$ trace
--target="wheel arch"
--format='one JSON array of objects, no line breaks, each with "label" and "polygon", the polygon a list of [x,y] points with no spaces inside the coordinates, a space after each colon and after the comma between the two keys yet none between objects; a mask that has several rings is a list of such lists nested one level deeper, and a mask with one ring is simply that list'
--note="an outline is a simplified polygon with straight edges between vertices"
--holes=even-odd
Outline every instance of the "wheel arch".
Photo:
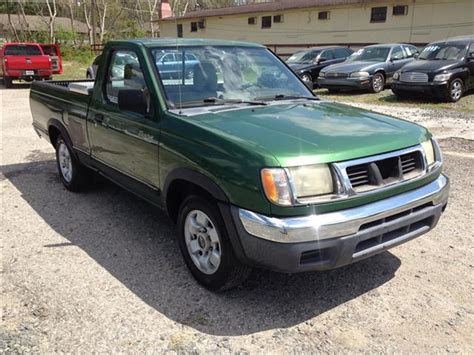
[{"label": "wheel arch", "polygon": [[169,173],[163,187],[162,201],[165,210],[173,221],[176,222],[179,209],[181,203],[185,197],[192,193],[202,194],[211,197],[216,200],[228,203],[229,199],[227,195],[221,187],[209,177],[197,171],[187,168],[178,168]]},{"label": "wheel arch", "polygon": [[[73,147],[72,142],[66,128],[64,126],[61,122],[54,118],[49,120],[47,125],[48,129],[48,133],[50,141],[54,148],[56,147],[57,138],[61,135],[64,138],[71,148]],[[75,154],[74,149],[72,149],[72,154]]]}]

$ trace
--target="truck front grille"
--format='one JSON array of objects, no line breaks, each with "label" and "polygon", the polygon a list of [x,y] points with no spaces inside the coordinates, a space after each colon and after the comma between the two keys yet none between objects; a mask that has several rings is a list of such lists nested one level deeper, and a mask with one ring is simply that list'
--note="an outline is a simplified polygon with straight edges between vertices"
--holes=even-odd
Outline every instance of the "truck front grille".
[{"label": "truck front grille", "polygon": [[365,162],[366,163],[346,167],[346,173],[352,187],[355,192],[363,192],[420,176],[423,171],[423,157],[420,151],[416,151],[401,155],[388,157],[384,159]]},{"label": "truck front grille", "polygon": [[426,73],[410,72],[405,72],[400,74],[400,81],[404,82],[419,83],[424,83],[428,82],[428,76]]}]

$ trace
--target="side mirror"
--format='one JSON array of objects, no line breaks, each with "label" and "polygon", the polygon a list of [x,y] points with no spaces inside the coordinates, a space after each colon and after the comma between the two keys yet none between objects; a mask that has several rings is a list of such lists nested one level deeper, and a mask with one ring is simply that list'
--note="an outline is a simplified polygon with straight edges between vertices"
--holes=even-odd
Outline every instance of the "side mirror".
[{"label": "side mirror", "polygon": [[467,57],[468,61],[474,61],[474,52],[470,52],[472,53],[469,53]]},{"label": "side mirror", "polygon": [[145,97],[143,90],[133,89],[121,89],[118,93],[118,106],[121,111],[129,111],[144,115],[147,113],[147,105]]},{"label": "side mirror", "polygon": [[416,59],[418,59],[419,55],[419,53],[416,53],[412,56]]},{"label": "side mirror", "polygon": [[318,63],[321,63],[327,61],[327,58],[323,57],[321,57],[318,59]]}]

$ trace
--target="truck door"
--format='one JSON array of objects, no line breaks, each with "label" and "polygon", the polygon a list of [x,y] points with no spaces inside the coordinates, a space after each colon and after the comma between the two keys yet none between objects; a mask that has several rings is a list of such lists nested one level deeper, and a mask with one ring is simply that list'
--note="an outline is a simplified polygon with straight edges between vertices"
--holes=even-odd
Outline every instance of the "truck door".
[{"label": "truck door", "polygon": [[[120,180],[131,178],[136,182],[140,182],[152,188],[157,189],[159,185],[158,156],[159,124],[158,115],[150,93],[150,73],[145,68],[143,58],[133,50],[125,49],[116,49],[104,54],[104,62],[106,57],[109,61],[103,70],[99,69],[99,74],[88,116],[88,129],[91,146],[91,155],[98,163],[99,168],[106,170],[106,174],[116,174],[111,177]],[[146,112],[140,113],[119,109],[118,103],[119,91],[132,89],[142,91],[147,102]]]}]

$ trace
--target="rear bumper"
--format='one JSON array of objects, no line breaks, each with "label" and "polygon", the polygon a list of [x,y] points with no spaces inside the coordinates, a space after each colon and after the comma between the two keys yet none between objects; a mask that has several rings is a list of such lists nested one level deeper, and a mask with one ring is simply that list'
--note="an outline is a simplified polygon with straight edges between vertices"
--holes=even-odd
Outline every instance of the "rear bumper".
[{"label": "rear bumper", "polygon": [[269,217],[235,207],[231,207],[231,214],[242,249],[245,261],[250,264],[282,272],[296,272],[331,269],[343,266],[377,254],[421,235],[435,227],[448,201],[449,179],[441,174],[436,180],[420,188],[363,206],[331,213],[292,218],[277,218]]},{"label": "rear bumper", "polygon": [[[31,80],[44,78],[52,76],[52,70],[48,69],[29,69],[25,70],[6,70],[4,76],[9,77],[13,79],[16,79]],[[26,71],[33,71],[33,74],[26,74]]]},{"label": "rear bumper", "polygon": [[363,79],[355,78],[340,78],[342,79],[333,78],[329,79],[325,78],[318,78],[317,82],[318,86],[322,88],[333,89],[350,89],[355,90],[353,89],[364,90],[370,88],[371,77]]}]

